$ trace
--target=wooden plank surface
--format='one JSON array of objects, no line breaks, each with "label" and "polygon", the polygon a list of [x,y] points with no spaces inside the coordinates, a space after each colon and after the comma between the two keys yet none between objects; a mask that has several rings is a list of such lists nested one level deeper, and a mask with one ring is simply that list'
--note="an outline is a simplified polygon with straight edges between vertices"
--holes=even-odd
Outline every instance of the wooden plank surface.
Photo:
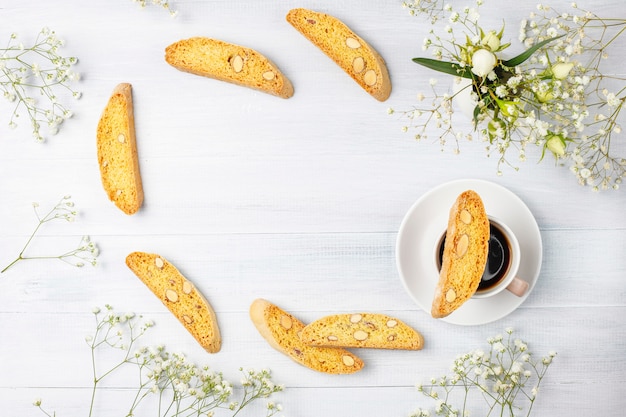
[{"label": "wooden plank surface", "polygon": [[[90,235],[101,250],[98,267],[74,268],[57,261],[21,261],[0,277],[0,416],[39,416],[31,402],[39,397],[61,416],[86,415],[91,387],[90,360],[84,337],[93,331],[92,307],[110,303],[118,310],[139,313],[157,322],[146,342],[163,344],[238,381],[238,367],[269,368],[286,390],[277,396],[286,416],[404,416],[429,402],[415,391],[415,385],[447,372],[456,355],[485,345],[486,339],[512,326],[538,355],[558,351],[532,415],[562,417],[590,415],[615,416],[623,415],[626,363],[626,195],[623,191],[594,193],[577,185],[568,168],[555,168],[550,161],[526,163],[497,177],[494,160],[486,157],[481,142],[463,143],[461,155],[440,151],[438,144],[418,143],[400,129],[404,122],[387,114],[387,107],[406,108],[414,104],[417,93],[428,88],[428,76],[409,60],[421,54],[421,43],[429,27],[402,9],[400,1],[177,1],[172,4],[180,13],[174,20],[154,6],[142,10],[130,1],[6,0],[0,3],[0,43],[14,31],[27,41],[46,25],[67,42],[62,52],[79,57],[82,99],[71,104],[75,116],[44,144],[35,143],[25,122],[12,131],[5,124],[10,106],[0,103],[0,267],[16,257],[37,223],[30,204],[37,201],[42,209],[53,206],[62,195],[71,194],[80,213],[73,224],[46,224],[32,245],[32,254],[72,247],[83,235]],[[396,236],[404,214],[421,195],[444,182],[472,177],[500,184],[518,195],[537,218],[543,241],[543,263],[537,286],[520,308],[501,320],[478,326],[457,326],[433,319],[419,308],[403,289],[395,263]],[[306,321],[336,312],[375,311],[399,317],[425,334],[425,349],[418,352],[364,350],[357,353],[367,362],[364,371],[348,376],[328,376],[302,368],[268,346],[248,319],[248,306],[257,296],[269,299]],[[95,126],[108,97],[118,82],[133,83],[139,154],[146,198],[141,212],[129,218],[109,203],[101,187],[95,151]],[[286,101],[248,89],[178,72],[163,61],[164,47],[177,40],[198,35],[215,37],[255,48],[272,59],[294,83],[296,94]],[[284,15],[292,7],[307,7],[337,15],[366,39],[386,58],[394,89],[388,102],[377,103],[285,22]],[[134,249],[160,253],[176,265],[206,295],[218,315],[224,343],[219,354],[208,355],[124,264],[124,257]],[[120,406],[129,396],[132,383],[123,375],[106,382],[96,406],[96,415],[123,415]],[[515,22],[534,7],[509,0],[482,6],[484,21],[500,27],[503,18]],[[622,1],[589,1],[581,5],[605,15],[622,13]],[[626,153],[622,133],[615,147]],[[610,58],[622,62],[624,48]],[[569,2],[559,0],[553,5],[565,8]]]}]

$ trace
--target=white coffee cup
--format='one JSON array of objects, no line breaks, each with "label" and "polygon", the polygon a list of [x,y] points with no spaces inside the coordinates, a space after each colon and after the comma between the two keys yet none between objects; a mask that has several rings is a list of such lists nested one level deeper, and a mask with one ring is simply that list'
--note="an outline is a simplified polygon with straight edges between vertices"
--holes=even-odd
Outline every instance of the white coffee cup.
[{"label": "white coffee cup", "polygon": [[[510,228],[503,222],[493,216],[489,216],[490,230],[489,252],[484,274],[479,287],[471,298],[486,298],[497,294],[506,289],[513,294],[521,298],[527,291],[530,284],[517,276],[518,274],[521,256],[521,252],[518,240]],[[438,272],[441,267],[441,260],[446,233],[445,230],[435,246],[434,251],[435,268]]]}]

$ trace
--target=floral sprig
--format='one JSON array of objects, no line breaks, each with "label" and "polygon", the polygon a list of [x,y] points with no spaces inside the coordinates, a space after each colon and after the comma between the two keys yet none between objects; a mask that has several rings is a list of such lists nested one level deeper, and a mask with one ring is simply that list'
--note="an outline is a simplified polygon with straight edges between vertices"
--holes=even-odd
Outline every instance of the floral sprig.
[{"label": "floral sprig", "polygon": [[132,0],[132,2],[139,4],[142,9],[149,5],[159,6],[169,13],[171,17],[176,17],[178,13],[177,11],[173,10],[171,6],[169,1],[165,0]]},{"label": "floral sprig", "polygon": [[13,107],[8,124],[10,128],[16,128],[23,110],[29,119],[34,138],[41,143],[46,139],[42,132],[42,126],[46,126],[50,135],[57,134],[64,121],[72,117],[72,111],[59,101],[65,93],[78,100],[83,95],[72,87],[72,83],[80,79],[80,75],[72,70],[79,60],[75,57],[65,57],[59,54],[64,42],[58,38],[55,32],[47,28],[43,28],[38,34],[33,44],[28,46],[21,41],[16,33],[10,35],[8,43],[4,48],[0,48],[0,93]]},{"label": "floral sprig", "polygon": [[[509,416],[530,415],[542,382],[548,369],[556,356],[556,352],[550,352],[542,358],[535,359],[524,341],[513,337],[514,329],[508,328],[505,336],[499,335],[488,339],[489,350],[477,349],[465,354],[459,355],[455,360],[452,367],[453,374],[431,379],[429,385],[418,385],[418,391],[435,402],[434,411],[436,415],[460,417],[469,415],[498,416]],[[469,399],[471,395],[484,399],[487,410],[470,410]],[[430,408],[418,408],[410,417],[427,417],[431,415]],[[454,403],[455,398],[459,403]]]},{"label": "floral sprig", "polygon": [[411,1],[404,1],[401,6],[407,9],[411,15],[425,15],[429,17],[432,25],[434,24],[445,16],[444,5],[443,1],[439,0],[415,0]]},{"label": "floral sprig", "polygon": [[[239,369],[242,374],[241,388],[243,392],[240,401],[233,400],[233,384],[223,378],[223,374],[212,370],[207,366],[198,366],[192,363],[182,353],[171,353],[163,345],[152,347],[138,347],[138,341],[155,324],[133,313],[117,314],[111,305],[105,305],[104,312],[100,307],[93,310],[96,323],[95,333],[86,337],[87,344],[91,351],[91,363],[93,382],[90,405],[88,416],[93,416],[95,412],[94,406],[99,387],[104,379],[123,368],[136,368],[137,383],[123,412],[125,416],[150,415],[146,410],[155,407],[152,414],[161,417],[212,417],[217,409],[227,411],[233,417],[246,407],[260,399],[268,399],[275,393],[282,391],[285,387],[272,383],[270,370],[255,371]],[[271,417],[282,410],[281,406],[269,400],[266,405],[266,417]],[[99,359],[102,350],[111,350],[118,353],[118,358],[109,363]],[[49,417],[57,416],[42,407],[42,399],[36,399],[33,404]]]},{"label": "floral sprig", "polygon": [[[572,70],[562,83],[540,84],[539,89],[549,92],[548,99],[541,110],[558,123],[561,130],[552,136],[560,139],[556,153],[558,158],[568,161],[571,170],[581,184],[592,185],[594,189],[618,188],[626,172],[626,159],[611,153],[611,143],[624,139],[617,136],[621,133],[620,114],[626,99],[625,77],[611,75],[603,69],[608,63],[610,48],[626,30],[626,19],[601,17],[572,3],[570,12],[560,12],[547,5],[537,5],[537,12],[532,12],[527,20],[521,22],[519,39],[527,45],[539,42],[548,34],[559,32],[565,34],[563,38],[549,47],[539,49],[541,54],[534,59],[542,63],[550,60],[558,65],[572,65]],[[567,120],[558,116],[570,116]]]},{"label": "floral sprig", "polygon": [[99,254],[99,250],[95,243],[91,241],[90,236],[82,236],[80,242],[76,248],[58,255],[26,255],[25,252],[36,236],[42,226],[47,223],[54,221],[62,221],[73,222],[78,213],[73,202],[70,195],[66,195],[48,212],[42,216],[38,213],[39,203],[33,203],[33,208],[38,221],[37,225],[16,258],[9,264],[0,271],[2,274],[18,262],[24,260],[47,259],[58,259],[77,267],[82,267],[88,264],[95,266],[97,263],[97,258]]},{"label": "floral sprig", "polygon": [[[626,19],[606,19],[572,5],[572,12],[560,13],[545,5],[538,5],[539,12],[531,13],[530,18],[522,20],[518,38],[526,50],[513,58],[507,58],[502,52],[512,44],[503,42],[505,28],[485,31],[479,24],[481,0],[476,0],[476,6],[457,11],[439,0],[416,1],[407,5],[412,12],[419,11],[430,14],[432,23],[448,17],[443,37],[432,28],[422,47],[431,53],[434,58],[415,58],[413,62],[455,77],[454,93],[437,91],[435,79],[431,80],[433,99],[401,113],[410,121],[404,130],[417,129],[416,139],[426,139],[430,132],[427,128],[433,124],[442,131],[437,140],[444,148],[451,139],[456,153],[460,150],[459,142],[463,139],[471,140],[477,137],[485,142],[488,155],[496,155],[498,159],[498,174],[502,175],[502,164],[518,169],[518,164],[509,155],[516,150],[520,163],[527,159],[527,149],[532,146],[540,148],[537,158],[540,162],[547,153],[552,154],[558,165],[568,165],[581,185],[590,185],[594,190],[617,189],[626,173],[626,159],[613,154],[611,148],[621,132],[619,117],[626,95],[626,89],[623,85],[624,78],[607,75],[601,67],[607,57],[607,48],[626,31]],[[463,100],[469,103],[467,112],[473,123],[475,132],[461,131],[453,121],[456,104]],[[420,92],[417,100],[421,102],[427,97]],[[612,91],[615,81],[623,83]]]}]

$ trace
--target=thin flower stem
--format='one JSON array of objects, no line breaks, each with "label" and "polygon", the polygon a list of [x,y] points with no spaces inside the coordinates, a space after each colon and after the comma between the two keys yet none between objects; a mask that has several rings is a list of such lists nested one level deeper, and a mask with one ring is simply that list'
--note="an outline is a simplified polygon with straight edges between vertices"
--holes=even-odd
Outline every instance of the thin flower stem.
[{"label": "thin flower stem", "polygon": [[[540,361],[533,361],[525,343],[512,337],[513,330],[507,329],[508,337],[489,338],[489,351],[485,354],[481,349],[458,356],[453,365],[453,377],[432,378],[432,388],[427,390],[420,388],[422,394],[436,401],[435,414],[445,416],[454,415],[458,416],[479,414],[485,417],[512,417],[517,415],[524,409],[523,404],[527,404],[526,416],[529,416],[536,398],[536,391],[541,384],[555,354],[551,353]],[[469,409],[469,396],[477,390],[486,402],[486,409],[478,411]],[[451,402],[453,398],[450,393],[458,388],[463,390],[461,394],[461,407],[457,409]],[[535,384],[530,393],[525,391],[531,382]],[[417,416],[432,415],[421,409]]]},{"label": "thin flower stem", "polygon": [[16,263],[23,259],[19,255],[18,257],[4,268],[0,273],[3,273]]},{"label": "thin flower stem", "polygon": [[[134,349],[139,340],[152,325],[151,321],[140,326],[138,319],[134,314],[120,315],[113,314],[112,307],[106,305],[107,311],[104,315],[100,315],[100,309],[95,309],[95,331],[93,336],[85,338],[91,354],[91,373],[93,381],[88,417],[96,415],[96,402],[97,394],[103,380],[122,368],[136,366],[137,384],[129,403],[129,407],[125,408],[126,417],[134,416],[139,407],[153,392],[156,396],[156,417],[196,417],[212,415],[215,408],[229,409],[233,417],[256,400],[269,397],[274,393],[282,390],[282,386],[275,386],[270,380],[270,375],[268,371],[255,372],[250,370],[246,377],[250,380],[250,387],[244,386],[243,400],[229,403],[238,405],[227,406],[232,393],[232,386],[222,378],[222,374],[210,372],[208,367],[199,368],[188,362],[182,354],[171,354],[162,347]],[[99,370],[99,354],[102,348],[108,348],[120,352],[119,361],[105,370]],[[271,417],[278,408],[268,404],[267,417]],[[34,402],[47,417],[54,417],[40,407],[41,401]]]},{"label": "thin flower stem", "polygon": [[[30,236],[22,249],[19,253],[16,259],[10,263],[10,264],[0,271],[0,273],[3,273],[16,263],[21,260],[28,259],[28,258],[23,257],[23,254],[34,238],[34,237],[44,222],[43,220],[39,219],[39,222]],[[56,209],[53,209],[49,214],[53,212]]]},{"label": "thin flower stem", "polygon": [[58,259],[71,265],[81,267],[86,262],[95,265],[98,254],[98,250],[94,243],[90,242],[89,238],[85,235],[81,240],[77,248],[58,255],[43,255],[25,256],[24,254],[44,224],[56,220],[61,220],[72,221],[77,213],[73,210],[74,204],[70,199],[70,196],[64,196],[53,208],[42,217],[37,210],[38,205],[33,203],[33,209],[38,222],[36,226],[16,258],[0,271],[2,274],[18,262],[24,260]]},{"label": "thin flower stem", "polygon": [[[72,97],[78,98],[82,95],[70,86],[72,82],[78,80],[78,75],[72,71],[72,67],[78,60],[72,57],[68,58],[60,55],[58,51],[62,45],[62,41],[57,38],[54,32],[44,28],[39,32],[33,46],[15,45],[17,37],[14,33],[10,36],[6,48],[0,49],[2,73],[0,75],[0,88],[8,100],[15,103],[9,119],[9,127],[16,127],[19,119],[21,108],[25,112],[33,130],[33,135],[37,141],[44,141],[44,137],[41,131],[41,126],[49,126],[49,134],[56,134],[64,120],[72,116],[64,105],[57,101],[57,91],[65,91],[70,93]],[[38,96],[33,92],[37,92],[47,100],[34,101],[33,97]],[[44,60],[41,69],[37,63],[32,63],[32,58],[38,61]]]}]

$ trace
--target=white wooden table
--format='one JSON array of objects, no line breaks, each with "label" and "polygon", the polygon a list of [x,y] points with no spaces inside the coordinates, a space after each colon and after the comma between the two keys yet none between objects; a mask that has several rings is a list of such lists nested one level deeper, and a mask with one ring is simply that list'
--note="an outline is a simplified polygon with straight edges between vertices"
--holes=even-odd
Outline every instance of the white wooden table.
[{"label": "white wooden table", "polygon": [[[71,104],[75,114],[45,145],[33,142],[28,124],[9,130],[6,103],[0,104],[0,264],[7,264],[16,256],[35,225],[31,202],[50,208],[62,195],[71,194],[80,213],[75,223],[45,226],[31,251],[72,247],[81,235],[89,234],[101,250],[98,267],[74,268],[58,261],[22,261],[0,276],[0,416],[40,416],[31,403],[38,397],[60,417],[86,415],[91,384],[89,353],[83,337],[93,331],[92,307],[109,303],[119,311],[133,311],[157,322],[149,338],[200,363],[206,363],[238,383],[238,367],[269,368],[286,390],[276,396],[286,416],[406,416],[417,407],[431,405],[415,391],[415,384],[446,373],[456,355],[484,345],[486,339],[512,326],[537,355],[558,351],[532,415],[540,416],[622,416],[626,405],[626,224],[624,191],[595,193],[578,185],[566,168],[556,169],[550,161],[525,163],[520,171],[496,176],[495,161],[487,159],[480,143],[463,143],[461,155],[441,152],[436,144],[418,143],[400,131],[403,122],[385,112],[388,107],[410,108],[418,92],[427,89],[429,74],[412,63],[430,26],[407,14],[398,1],[176,1],[177,19],[154,7],[142,10],[128,0],[84,1],[3,0],[0,4],[0,43],[14,31],[27,40],[47,25],[67,41],[63,53],[80,57],[82,100]],[[484,179],[504,186],[519,196],[535,215],[543,240],[543,263],[538,283],[526,301],[507,317],[484,325],[460,326],[433,319],[404,292],[395,263],[395,242],[401,219],[416,199],[435,186],[460,178]],[[361,350],[367,368],[348,377],[320,374],[300,366],[266,345],[248,318],[248,306],[257,297],[267,298],[307,322],[330,313],[372,311],[397,316],[423,333],[427,344],[421,352]],[[129,218],[109,203],[101,187],[95,151],[95,126],[113,87],[122,81],[133,84],[139,154],[146,198],[141,212]],[[269,56],[293,81],[296,95],[286,100],[225,83],[181,73],[163,62],[164,48],[174,41],[193,36],[209,36],[252,47]],[[393,83],[392,96],[383,104],[370,97],[284,20],[285,13],[293,7],[308,7],[338,16],[379,50],[387,62]],[[222,351],[214,355],[207,354],[124,264],[125,255],[136,250],[160,253],[180,268],[209,299],[217,313],[223,335]],[[519,18],[533,7],[509,0],[483,5],[482,14],[497,26],[510,17],[512,38],[516,37]],[[120,416],[129,382],[113,378],[96,404],[96,416]],[[583,5],[606,15],[624,12],[621,1],[595,1]]]}]

